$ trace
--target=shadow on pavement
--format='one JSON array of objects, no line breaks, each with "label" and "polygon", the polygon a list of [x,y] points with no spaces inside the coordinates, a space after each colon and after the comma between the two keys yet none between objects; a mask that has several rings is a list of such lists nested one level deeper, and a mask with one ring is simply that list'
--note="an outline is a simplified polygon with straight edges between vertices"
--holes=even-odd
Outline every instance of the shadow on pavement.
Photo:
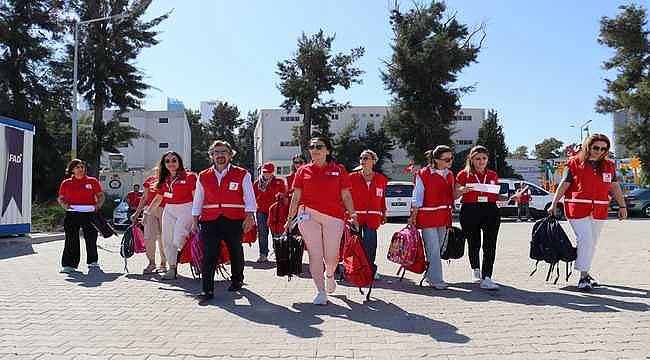
[{"label": "shadow on pavement", "polygon": [[333,297],[344,301],[347,307],[331,303],[325,306],[317,306],[310,303],[296,303],[292,306],[305,316],[314,317],[325,315],[365,324],[381,329],[394,331],[403,334],[416,334],[427,335],[440,342],[461,343],[468,343],[470,338],[457,332],[457,328],[450,324],[432,319],[418,314],[408,312],[394,304],[377,299],[362,304],[351,301],[344,294]]},{"label": "shadow on pavement", "polygon": [[[539,306],[553,306],[587,312],[606,312],[631,311],[644,312],[650,310],[650,305],[643,302],[625,301],[608,297],[624,297],[645,299],[649,298],[648,289],[641,289],[603,285],[588,293],[580,291],[575,286],[569,286],[553,291],[533,291],[515,288],[501,283],[499,291],[488,291],[480,289],[478,284],[469,282],[450,283],[448,290],[436,290],[426,286],[422,287],[407,278],[400,282],[398,277],[386,275],[382,275],[382,279],[373,283],[373,288],[379,288],[415,294],[447,298],[457,298],[471,302],[499,301],[508,303]],[[341,286],[350,286],[347,282],[342,282]]]},{"label": "shadow on pavement", "polygon": [[265,262],[259,263],[255,261],[246,260],[245,263],[245,267],[250,267],[254,269],[261,269],[266,270],[271,269],[275,269],[276,265],[275,261],[269,260]]},{"label": "shadow on pavement", "polygon": [[[0,244],[0,260],[17,257],[36,254],[31,244],[14,244],[4,245]],[[1,242],[4,239],[0,239]]]},{"label": "shadow on pavement", "polygon": [[68,275],[65,280],[72,283],[76,283],[80,286],[87,287],[96,287],[100,286],[104,283],[114,281],[123,275],[122,273],[106,273],[100,268],[89,268],[87,275],[80,272],[74,272]]}]

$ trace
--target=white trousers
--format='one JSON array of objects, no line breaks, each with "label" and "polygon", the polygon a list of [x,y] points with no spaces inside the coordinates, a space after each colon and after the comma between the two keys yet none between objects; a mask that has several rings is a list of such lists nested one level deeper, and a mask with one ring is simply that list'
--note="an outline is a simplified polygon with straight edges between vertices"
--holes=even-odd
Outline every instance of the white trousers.
[{"label": "white trousers", "polygon": [[166,204],[163,211],[162,218],[162,238],[165,256],[170,266],[176,266],[178,250],[184,246],[187,237],[191,230],[192,222],[192,214],[191,216],[192,202],[183,204]]},{"label": "white trousers", "polygon": [[580,219],[569,219],[569,222],[577,238],[577,258],[575,262],[574,268],[579,271],[584,272],[589,272],[594,256],[598,239],[599,239],[602,228],[606,220],[594,220],[591,215]]}]

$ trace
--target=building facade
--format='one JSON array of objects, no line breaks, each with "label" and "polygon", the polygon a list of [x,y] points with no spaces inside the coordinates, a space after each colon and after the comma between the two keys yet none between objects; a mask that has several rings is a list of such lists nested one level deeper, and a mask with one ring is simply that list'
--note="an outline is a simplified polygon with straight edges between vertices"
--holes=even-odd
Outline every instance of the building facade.
[{"label": "building facade", "polygon": [[638,114],[630,113],[626,111],[618,111],[613,113],[613,123],[612,142],[615,158],[627,158],[632,155],[626,147],[622,145],[619,138],[616,133],[618,128],[626,125],[631,121],[635,122],[639,122],[640,118]]},{"label": "building facade", "polygon": [[209,122],[213,115],[213,111],[219,102],[218,100],[211,100],[207,101],[201,101],[200,104],[200,113],[201,115],[200,122],[206,124]]},{"label": "building facade", "polygon": [[[137,170],[142,169],[147,170],[157,166],[163,153],[170,151],[175,151],[181,155],[185,168],[190,168],[191,162],[191,131],[184,111],[155,111],[133,110],[119,116],[120,124],[129,125],[139,130],[143,136],[132,140],[130,144],[125,142],[117,146],[120,153],[124,154],[127,168],[131,170]],[[103,168],[109,167],[109,153],[103,153],[100,161]],[[113,111],[104,111],[104,120],[110,120],[115,115]]]},{"label": "building facade", "polygon": [[173,98],[167,98],[167,111],[183,111],[185,110],[185,106],[183,102],[179,99]]},{"label": "building facade", "polygon": [[[291,157],[299,152],[299,147],[293,138],[293,128],[301,125],[302,115],[295,112],[288,113],[283,109],[261,109],[254,134],[255,161],[256,169],[265,162],[272,161],[277,166],[277,174],[282,177],[286,176],[290,171]],[[331,126],[331,132],[337,134],[347,125],[354,120],[358,120],[358,127],[355,134],[364,132],[369,121],[375,124],[375,128],[379,128],[389,109],[389,106],[354,106],[332,115]],[[461,151],[473,146],[478,136],[478,131],[486,115],[486,109],[468,108],[462,108],[456,115],[456,131],[452,137],[456,151]],[[383,170],[390,179],[397,180],[410,178],[410,176],[402,174],[402,169],[409,164],[409,158],[405,150],[398,147],[392,153],[392,162],[385,163]]]}]

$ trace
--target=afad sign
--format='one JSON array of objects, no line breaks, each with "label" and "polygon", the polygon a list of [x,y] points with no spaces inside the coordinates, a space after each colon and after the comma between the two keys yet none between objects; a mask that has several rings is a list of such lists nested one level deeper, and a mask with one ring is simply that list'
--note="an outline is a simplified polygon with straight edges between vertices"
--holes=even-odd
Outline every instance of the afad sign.
[{"label": "afad sign", "polygon": [[4,192],[2,202],[2,215],[3,217],[12,199],[14,200],[22,216],[23,168],[24,132],[20,130],[10,127],[5,127],[5,138],[7,158],[6,177],[4,184]]}]

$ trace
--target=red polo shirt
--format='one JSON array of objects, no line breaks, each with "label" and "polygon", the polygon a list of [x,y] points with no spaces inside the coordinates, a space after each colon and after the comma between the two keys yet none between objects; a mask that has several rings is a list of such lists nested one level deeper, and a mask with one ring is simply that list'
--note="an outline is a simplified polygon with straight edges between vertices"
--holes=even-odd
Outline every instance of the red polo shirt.
[{"label": "red polo shirt", "polygon": [[[485,184],[498,185],[498,176],[496,172],[488,169],[482,175],[473,171],[470,172],[464,169],[458,173],[456,180],[459,185],[464,186],[468,184],[479,183]],[[470,191],[462,196],[461,203],[478,203],[479,197],[487,197],[487,202],[492,203],[496,203],[499,194],[475,191]]]},{"label": "red polo shirt", "polygon": [[85,176],[79,179],[73,176],[63,181],[60,186],[58,195],[63,197],[65,202],[69,205],[95,205],[96,203],[95,196],[103,191],[102,187],[96,178]]},{"label": "red polo shirt", "polygon": [[165,181],[160,189],[158,189],[158,194],[162,196],[164,204],[183,204],[193,202],[193,196],[192,192],[195,190],[197,178],[195,173],[190,172],[182,172],[173,181],[169,178]]},{"label": "red polo shirt", "polygon": [[130,208],[134,209],[138,207],[139,202],[143,195],[143,193],[138,191],[132,191],[127,194],[127,198],[126,199],[128,204]]},{"label": "red polo shirt", "polygon": [[255,196],[256,197],[257,211],[265,213],[268,213],[270,206],[277,200],[275,196],[279,193],[286,193],[286,188],[283,180],[278,178],[273,177],[267,185],[264,191],[260,189],[260,183],[261,179],[256,180],[253,185]]},{"label": "red polo shirt", "polygon": [[345,209],[341,195],[341,190],[351,188],[351,184],[349,179],[348,174],[343,165],[332,162],[327,162],[324,166],[320,167],[312,162],[299,168],[296,173],[293,185],[295,189],[302,189],[301,198],[299,204],[313,209],[327,215],[338,218],[344,219]]},{"label": "red polo shirt", "polygon": [[157,194],[157,190],[155,187],[155,185],[157,181],[157,176],[155,175],[151,175],[144,180],[143,187],[144,189],[148,189],[148,193],[146,198],[145,201],[145,206],[149,206]]}]

